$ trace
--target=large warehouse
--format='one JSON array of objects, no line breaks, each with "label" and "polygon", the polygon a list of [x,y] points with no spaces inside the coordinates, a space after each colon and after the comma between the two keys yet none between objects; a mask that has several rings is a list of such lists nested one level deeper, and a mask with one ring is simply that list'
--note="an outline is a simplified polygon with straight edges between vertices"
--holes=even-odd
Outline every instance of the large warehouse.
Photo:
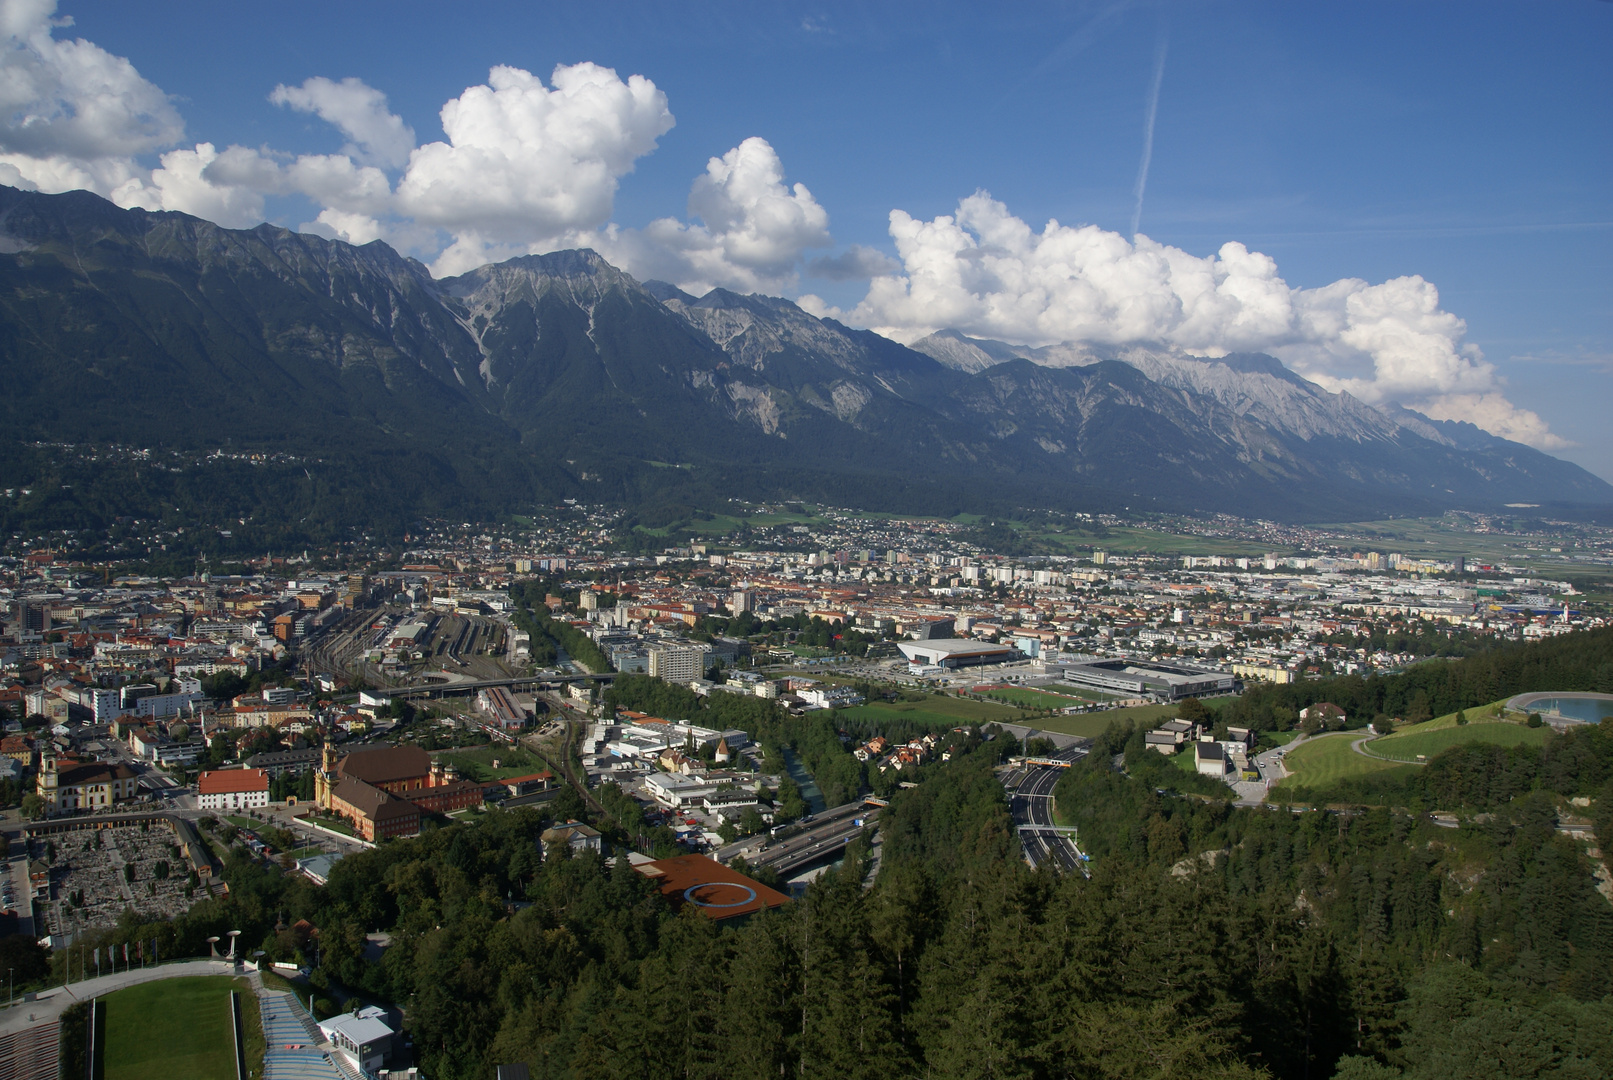
[{"label": "large warehouse", "polygon": [[1230,674],[1187,666],[1140,659],[1095,660],[1065,668],[1064,681],[1076,686],[1137,697],[1149,696],[1164,701],[1173,701],[1183,698],[1230,692],[1235,688],[1235,677]]},{"label": "large warehouse", "polygon": [[957,667],[1004,662],[1019,658],[1019,652],[1012,647],[971,639],[941,639],[897,642],[898,648],[914,667]]}]

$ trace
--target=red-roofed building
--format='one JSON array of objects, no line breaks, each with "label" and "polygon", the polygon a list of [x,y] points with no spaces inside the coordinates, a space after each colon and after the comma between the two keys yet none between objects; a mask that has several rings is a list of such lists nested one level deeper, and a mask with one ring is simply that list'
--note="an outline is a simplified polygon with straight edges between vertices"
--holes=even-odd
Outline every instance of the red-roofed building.
[{"label": "red-roofed building", "polygon": [[700,855],[685,855],[672,858],[642,863],[634,869],[653,879],[664,898],[675,908],[692,905],[702,914],[715,921],[739,918],[788,903],[788,897],[706,856]]},{"label": "red-roofed building", "polygon": [[263,769],[231,769],[201,772],[198,787],[200,808],[206,810],[234,810],[266,807],[269,801],[269,774]]}]

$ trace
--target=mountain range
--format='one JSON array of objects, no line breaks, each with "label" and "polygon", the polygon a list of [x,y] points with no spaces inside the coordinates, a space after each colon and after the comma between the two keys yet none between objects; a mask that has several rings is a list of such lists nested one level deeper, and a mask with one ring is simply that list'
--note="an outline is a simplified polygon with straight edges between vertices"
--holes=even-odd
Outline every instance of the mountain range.
[{"label": "mountain range", "polygon": [[1199,359],[1161,347],[1015,346],[943,331],[908,346],[810,314],[788,300],[716,290],[697,298],[661,282],[640,283],[587,249],[521,257],[442,280],[381,242],[356,246],[267,225],[234,231],[188,215],[120,209],[88,192],[48,195],[0,189],[0,487],[30,492],[0,501],[0,529],[90,527],[123,517],[289,519],[387,528],[423,516],[494,517],[565,498],[636,507],[650,524],[733,499],[802,499],[906,513],[1011,512],[1014,508],[1202,510],[1288,520],[1342,520],[1512,503],[1613,505],[1613,487],[1576,466],[1477,429],[1328,392],[1261,354]]}]

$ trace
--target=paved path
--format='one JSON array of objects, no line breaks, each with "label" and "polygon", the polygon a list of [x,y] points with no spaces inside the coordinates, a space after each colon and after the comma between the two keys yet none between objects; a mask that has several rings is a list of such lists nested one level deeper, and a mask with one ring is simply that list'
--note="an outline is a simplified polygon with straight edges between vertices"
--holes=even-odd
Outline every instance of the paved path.
[{"label": "paved path", "polygon": [[41,992],[33,1003],[19,1001],[8,1009],[0,1010],[0,1035],[21,1031],[40,1023],[55,1022],[63,1011],[73,1004],[111,993],[129,986],[176,977],[238,974],[234,965],[227,961],[201,959],[171,963],[92,978]]},{"label": "paved path", "polygon": [[1258,806],[1266,802],[1271,786],[1289,775],[1284,762],[1285,754],[1308,740],[1306,735],[1301,734],[1283,746],[1269,749],[1254,756],[1253,761],[1262,778],[1258,781],[1240,781],[1232,785],[1239,796],[1234,805],[1247,806]]}]

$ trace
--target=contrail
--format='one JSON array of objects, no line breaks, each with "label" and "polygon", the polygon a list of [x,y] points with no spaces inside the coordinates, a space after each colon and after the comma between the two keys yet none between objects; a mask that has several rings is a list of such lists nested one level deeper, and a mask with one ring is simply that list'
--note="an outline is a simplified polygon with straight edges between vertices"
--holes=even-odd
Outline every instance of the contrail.
[{"label": "contrail", "polygon": [[1151,161],[1155,124],[1168,44],[1168,31],[1162,29],[1156,50],[1154,70],[1150,88],[1145,126],[1145,141],[1134,193],[1135,200],[1130,233],[1135,238],[1139,230],[1144,194]]}]

